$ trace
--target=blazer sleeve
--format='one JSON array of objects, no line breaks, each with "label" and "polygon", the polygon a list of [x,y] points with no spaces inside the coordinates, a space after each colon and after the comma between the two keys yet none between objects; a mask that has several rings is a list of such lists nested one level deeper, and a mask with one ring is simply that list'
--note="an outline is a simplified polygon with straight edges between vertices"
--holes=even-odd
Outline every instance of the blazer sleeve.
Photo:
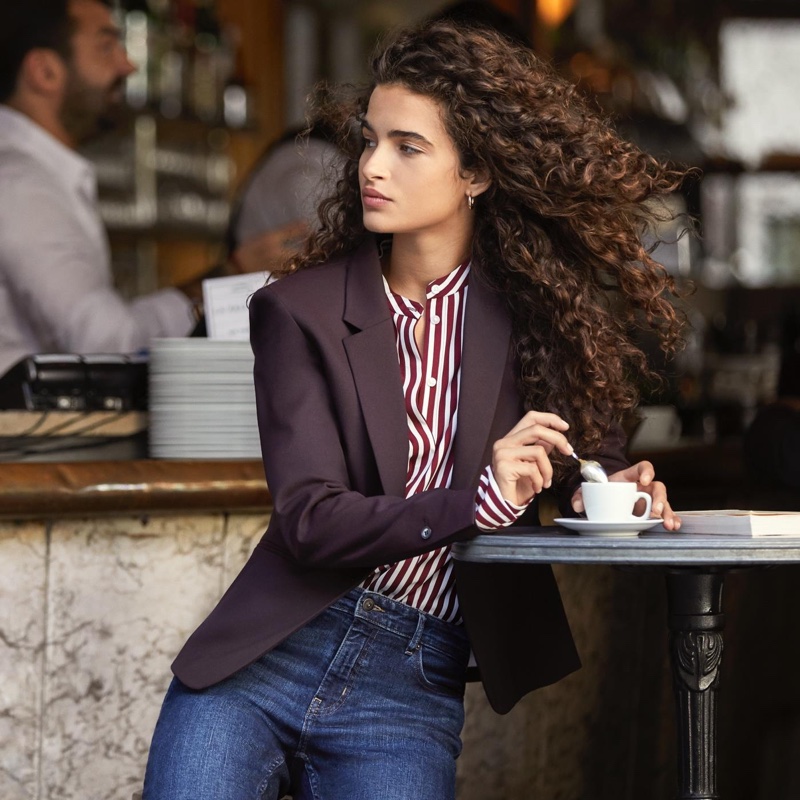
[{"label": "blazer sleeve", "polygon": [[391,563],[479,534],[474,525],[474,490],[435,489],[406,498],[386,495],[367,496],[351,488],[346,453],[347,443],[342,441],[335,400],[318,343],[306,328],[302,329],[282,299],[268,287],[256,293],[250,303],[251,341],[255,357],[254,376],[259,427],[265,472],[274,503],[273,519],[264,546],[280,544],[302,565],[320,568],[372,568]]}]

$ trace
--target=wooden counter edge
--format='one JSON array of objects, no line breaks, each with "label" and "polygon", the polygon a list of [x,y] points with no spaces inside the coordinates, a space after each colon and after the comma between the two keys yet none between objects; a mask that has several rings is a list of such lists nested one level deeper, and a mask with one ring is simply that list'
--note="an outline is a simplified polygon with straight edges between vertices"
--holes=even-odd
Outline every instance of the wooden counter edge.
[{"label": "wooden counter edge", "polygon": [[272,502],[265,480],[261,460],[143,460],[129,461],[46,463],[11,463],[0,466],[0,518],[73,516],[117,513],[263,511],[271,509]]}]

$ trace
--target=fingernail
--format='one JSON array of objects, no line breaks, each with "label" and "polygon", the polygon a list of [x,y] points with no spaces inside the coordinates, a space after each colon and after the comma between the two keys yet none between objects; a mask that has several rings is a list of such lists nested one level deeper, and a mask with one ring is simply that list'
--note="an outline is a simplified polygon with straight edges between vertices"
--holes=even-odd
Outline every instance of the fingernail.
[{"label": "fingernail", "polygon": [[544,484],[544,488],[550,488],[552,481],[548,481]]},{"label": "fingernail", "polygon": [[653,510],[658,513],[662,512],[664,507],[663,503],[659,502],[660,503],[656,503]]}]

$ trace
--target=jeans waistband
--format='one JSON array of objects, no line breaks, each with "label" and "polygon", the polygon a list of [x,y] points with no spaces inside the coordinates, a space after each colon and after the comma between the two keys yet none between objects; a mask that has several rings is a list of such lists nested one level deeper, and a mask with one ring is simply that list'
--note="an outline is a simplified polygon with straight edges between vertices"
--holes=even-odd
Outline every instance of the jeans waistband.
[{"label": "jeans waistband", "polygon": [[344,613],[368,624],[381,628],[406,640],[408,650],[413,650],[422,644],[459,657],[469,653],[469,641],[463,626],[447,622],[406,604],[389,598],[384,595],[357,587],[335,602],[331,608]]}]

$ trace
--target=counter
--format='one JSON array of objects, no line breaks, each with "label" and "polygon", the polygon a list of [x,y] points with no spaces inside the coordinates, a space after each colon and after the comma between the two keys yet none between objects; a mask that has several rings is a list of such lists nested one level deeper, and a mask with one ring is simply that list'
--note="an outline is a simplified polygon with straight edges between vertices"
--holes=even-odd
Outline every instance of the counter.
[{"label": "counter", "polygon": [[150,736],[170,677],[169,664],[185,638],[212,607],[243,564],[268,523],[271,501],[260,461],[141,461],[1,464],[0,479],[0,797],[4,800],[128,800],[141,784]]}]

